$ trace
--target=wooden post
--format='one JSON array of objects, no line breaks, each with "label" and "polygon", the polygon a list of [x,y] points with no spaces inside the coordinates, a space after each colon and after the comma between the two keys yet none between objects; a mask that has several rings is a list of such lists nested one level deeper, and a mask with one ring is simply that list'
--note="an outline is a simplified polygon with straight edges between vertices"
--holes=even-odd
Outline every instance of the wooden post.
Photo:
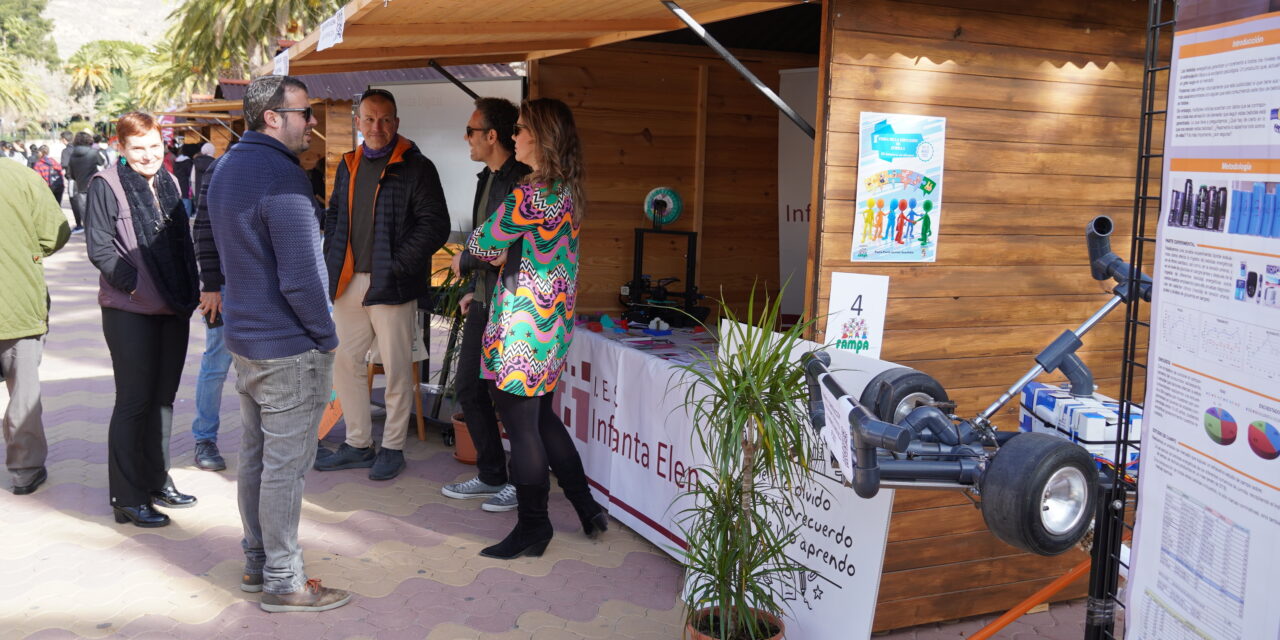
[{"label": "wooden post", "polygon": [[705,64],[699,64],[698,71],[696,102],[695,147],[694,152],[692,208],[692,230],[700,235],[695,254],[693,257],[696,261],[695,283],[685,283],[685,287],[696,286],[700,283],[703,266],[702,253],[704,242],[703,233],[703,224],[705,197],[705,188],[708,96],[709,86],[709,67]]}]

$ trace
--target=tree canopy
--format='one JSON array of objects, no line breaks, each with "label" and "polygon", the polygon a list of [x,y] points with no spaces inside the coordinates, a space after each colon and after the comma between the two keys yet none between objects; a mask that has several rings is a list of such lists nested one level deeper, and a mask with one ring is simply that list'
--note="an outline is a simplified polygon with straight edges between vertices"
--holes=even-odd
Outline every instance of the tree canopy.
[{"label": "tree canopy", "polygon": [[158,47],[146,68],[139,73],[140,89],[144,104],[160,105],[170,100],[183,98],[194,90],[211,88],[220,77],[248,78],[256,66],[269,62],[276,51],[279,39],[300,39],[345,4],[345,0],[187,0],[169,15],[170,26],[164,39],[165,46]]},{"label": "tree canopy", "polygon": [[53,69],[59,62],[56,47],[51,37],[53,26],[52,21],[42,18],[41,14],[46,8],[47,0],[0,0],[0,55],[36,60]]},{"label": "tree canopy", "polygon": [[53,69],[59,61],[51,38],[52,22],[41,17],[47,0],[0,0],[0,109],[27,115],[37,113],[47,105],[48,99],[35,85],[32,79],[23,68],[24,61],[31,60]]}]

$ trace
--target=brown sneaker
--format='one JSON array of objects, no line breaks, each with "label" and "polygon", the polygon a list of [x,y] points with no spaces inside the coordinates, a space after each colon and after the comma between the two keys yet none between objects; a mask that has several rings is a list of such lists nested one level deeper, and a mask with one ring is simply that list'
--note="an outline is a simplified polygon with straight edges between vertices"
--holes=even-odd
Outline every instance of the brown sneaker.
[{"label": "brown sneaker", "polygon": [[352,594],[343,590],[322,587],[320,579],[308,579],[302,589],[286,594],[263,593],[260,605],[261,609],[268,612],[316,612],[334,609],[349,603]]}]

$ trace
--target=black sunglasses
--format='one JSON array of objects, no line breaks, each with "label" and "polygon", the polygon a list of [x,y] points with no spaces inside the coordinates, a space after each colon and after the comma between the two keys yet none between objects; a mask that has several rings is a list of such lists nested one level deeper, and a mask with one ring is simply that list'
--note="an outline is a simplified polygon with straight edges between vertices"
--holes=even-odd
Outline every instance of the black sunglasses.
[{"label": "black sunglasses", "polygon": [[485,127],[475,128],[468,126],[465,127],[466,133],[466,138],[476,132],[482,132],[494,129],[493,127]]},{"label": "black sunglasses", "polygon": [[309,106],[304,108],[283,108],[269,109],[278,113],[284,113],[295,112],[303,114],[304,121],[309,122],[313,115],[313,107]]},{"label": "black sunglasses", "polygon": [[513,135],[518,135],[522,131],[529,130],[529,126],[525,124],[517,123],[513,125]]}]

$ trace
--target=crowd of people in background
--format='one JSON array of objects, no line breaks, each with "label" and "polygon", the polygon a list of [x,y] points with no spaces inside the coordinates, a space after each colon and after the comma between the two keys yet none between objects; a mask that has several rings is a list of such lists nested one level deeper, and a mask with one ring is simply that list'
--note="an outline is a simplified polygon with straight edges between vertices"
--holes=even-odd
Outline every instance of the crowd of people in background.
[{"label": "crowd of people in background", "polygon": [[[218,444],[222,390],[231,366],[236,370],[241,433],[237,483],[245,559],[240,589],[260,593],[264,611],[323,611],[347,604],[351,595],[307,577],[298,537],[305,472],[363,469],[371,480],[390,481],[408,468],[403,450],[418,382],[412,372],[418,301],[428,295],[432,257],[447,242],[449,217],[439,173],[419,145],[399,134],[397,103],[389,90],[371,89],[359,98],[356,121],[364,141],[343,157],[326,200],[323,164],[302,168],[316,122],[305,83],[289,76],[263,76],[249,83],[243,102],[246,132],[219,157],[214,145],[166,145],[156,117],[133,112],[118,119],[112,148],[88,132],[62,133],[63,150],[56,159],[46,146],[2,143],[0,154],[29,166],[0,162],[0,232],[0,278],[22,284],[0,290],[0,368],[11,393],[3,431],[14,494],[33,493],[47,478],[37,367],[50,308],[39,261],[83,231],[88,258],[98,270],[103,334],[111,356],[116,395],[108,427],[107,485],[115,522],[149,528],[170,525],[169,509],[194,507],[198,499],[177,489],[169,472],[174,403],[185,361],[193,312],[204,318],[205,346],[195,390],[194,465],[210,472],[228,468]],[[517,511],[515,529],[480,555],[502,559],[541,555],[554,535],[547,512],[552,472],[591,538],[608,529],[607,511],[592,498],[579,454],[551,403],[573,333],[578,265],[578,238],[585,212],[581,148],[571,111],[561,101],[480,98],[464,128],[471,160],[480,163],[472,212],[473,232],[453,257],[452,270],[470,284],[458,307],[464,322],[456,392],[479,456],[477,477],[442,488],[450,499],[483,499],[483,511]],[[376,349],[386,375],[386,417],[380,441],[374,437],[366,364]],[[335,451],[319,445],[316,428],[334,391],[344,408],[345,439]],[[69,192],[74,228],[60,211],[63,194]],[[500,418],[512,443],[509,460],[497,425]]]}]

